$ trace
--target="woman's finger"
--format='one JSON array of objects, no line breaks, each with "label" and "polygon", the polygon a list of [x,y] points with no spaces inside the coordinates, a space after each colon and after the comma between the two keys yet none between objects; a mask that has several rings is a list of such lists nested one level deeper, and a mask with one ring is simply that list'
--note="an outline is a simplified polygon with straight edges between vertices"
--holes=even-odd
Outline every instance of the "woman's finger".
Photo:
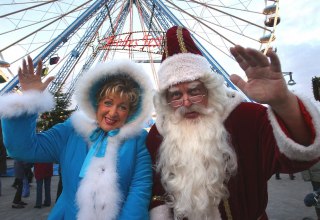
[{"label": "woman's finger", "polygon": [[28,55],[27,59],[28,61],[28,73],[30,74],[34,74],[34,70],[32,58]]},{"label": "woman's finger", "polygon": [[43,67],[42,59],[39,59],[38,63],[37,64],[37,68],[36,75],[40,77],[41,79],[42,71],[42,65]]},{"label": "woman's finger", "polygon": [[52,76],[47,79],[46,80],[44,83],[46,89],[48,85],[53,81],[55,77]]},{"label": "woman's finger", "polygon": [[18,76],[19,82],[21,82],[23,75],[23,73],[21,67],[19,67],[18,72]]},{"label": "woman's finger", "polygon": [[22,74],[26,74],[27,72],[27,66],[26,61],[24,58],[22,61]]}]

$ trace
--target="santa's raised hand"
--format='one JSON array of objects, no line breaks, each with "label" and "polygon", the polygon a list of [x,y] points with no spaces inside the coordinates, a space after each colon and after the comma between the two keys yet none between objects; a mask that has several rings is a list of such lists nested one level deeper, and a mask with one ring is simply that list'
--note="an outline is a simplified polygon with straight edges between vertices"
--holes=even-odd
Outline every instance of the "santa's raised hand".
[{"label": "santa's raised hand", "polygon": [[54,77],[50,77],[45,80],[45,82],[42,82],[41,78],[42,70],[42,60],[38,61],[36,72],[34,72],[33,62],[31,57],[29,56],[28,55],[27,60],[27,62],[24,58],[22,62],[22,67],[19,68],[18,73],[18,77],[20,85],[23,91],[32,90],[44,91],[52,80],[54,79]]},{"label": "santa's raised hand", "polygon": [[257,102],[274,106],[281,104],[288,99],[288,97],[293,95],[288,89],[284,78],[281,69],[281,65],[279,59],[277,55],[273,50],[269,50],[266,55],[257,50],[250,48],[244,48],[238,45],[229,49],[231,53],[239,64],[241,68],[245,71],[248,81],[244,81],[240,76],[233,74],[230,78],[233,83],[240,89],[251,99]]},{"label": "santa's raised hand", "polygon": [[231,75],[230,79],[235,85],[245,93],[248,97],[257,102],[269,105],[279,118],[280,117],[287,128],[293,140],[301,144],[307,145],[311,139],[310,135],[307,131],[307,126],[301,113],[297,97],[287,88],[286,82],[281,71],[281,67],[279,59],[275,52],[269,50],[266,55],[257,50],[249,48],[244,48],[238,45],[229,49],[241,67],[246,73],[248,80],[247,82],[237,75]]}]

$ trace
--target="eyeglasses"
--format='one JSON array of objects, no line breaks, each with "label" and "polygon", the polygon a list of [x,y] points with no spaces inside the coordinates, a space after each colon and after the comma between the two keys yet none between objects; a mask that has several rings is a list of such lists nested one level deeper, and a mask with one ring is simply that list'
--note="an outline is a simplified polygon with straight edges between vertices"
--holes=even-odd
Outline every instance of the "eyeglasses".
[{"label": "eyeglasses", "polygon": [[[198,95],[194,96],[190,96],[187,98],[190,102],[194,104],[197,103],[201,102],[206,95]],[[172,102],[170,102],[166,104],[170,105],[175,108],[178,107],[182,106],[184,101],[186,100],[184,99],[181,98],[181,99],[170,101]]]}]

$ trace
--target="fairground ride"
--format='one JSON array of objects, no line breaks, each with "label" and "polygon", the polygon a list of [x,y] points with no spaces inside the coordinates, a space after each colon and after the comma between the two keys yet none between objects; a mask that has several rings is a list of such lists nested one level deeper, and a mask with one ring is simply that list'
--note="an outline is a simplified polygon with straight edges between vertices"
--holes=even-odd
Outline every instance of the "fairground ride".
[{"label": "fairground ride", "polygon": [[233,71],[236,65],[229,51],[230,47],[237,44],[265,51],[272,46],[275,39],[275,30],[280,21],[279,12],[279,0],[176,0],[34,0],[2,0],[0,4],[0,66],[0,84],[0,95],[10,92],[19,92],[17,71],[22,59],[29,55],[33,58],[34,67],[41,58],[44,64],[43,73],[43,78],[54,75],[55,79],[49,86],[50,91],[54,93],[62,89],[68,95],[68,99],[72,98],[77,80],[91,67],[97,63],[120,58],[128,58],[142,64],[152,75],[156,88],[157,84],[156,70],[161,60],[161,55],[163,51],[163,37],[166,30],[172,26],[177,25],[184,26],[190,30],[197,45],[210,63],[213,71],[223,76],[227,85],[234,89],[238,89],[230,82],[228,71]]}]

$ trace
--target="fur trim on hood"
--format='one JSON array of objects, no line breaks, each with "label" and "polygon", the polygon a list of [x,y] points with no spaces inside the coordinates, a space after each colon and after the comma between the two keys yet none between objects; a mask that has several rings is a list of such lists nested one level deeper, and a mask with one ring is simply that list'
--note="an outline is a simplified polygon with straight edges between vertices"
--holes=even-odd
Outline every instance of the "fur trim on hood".
[{"label": "fur trim on hood", "polygon": [[149,118],[150,120],[153,107],[152,106],[152,98],[153,94],[152,83],[149,77],[145,71],[143,71],[143,67],[128,60],[120,60],[107,63],[103,63],[99,64],[82,77],[78,83],[77,88],[75,92],[75,96],[80,109],[92,120],[96,120],[96,104],[95,96],[97,91],[110,76],[115,76],[120,73],[120,74],[127,75],[130,77],[139,85],[142,92],[140,97],[138,109],[136,111],[125,124],[125,125],[121,127],[118,135],[124,138],[133,136],[143,128],[143,127]]}]

